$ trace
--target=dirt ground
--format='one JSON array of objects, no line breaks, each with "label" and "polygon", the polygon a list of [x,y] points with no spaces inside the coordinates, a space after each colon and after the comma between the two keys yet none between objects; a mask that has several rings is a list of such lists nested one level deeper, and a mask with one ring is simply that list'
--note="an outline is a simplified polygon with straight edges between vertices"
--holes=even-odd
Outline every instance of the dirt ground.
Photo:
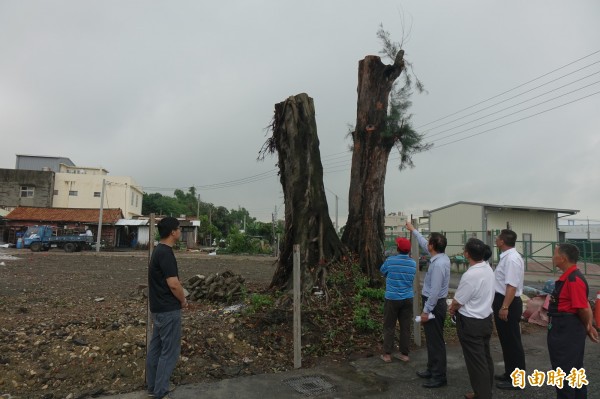
[{"label": "dirt ground", "polygon": [[[145,292],[147,261],[147,252],[105,253],[84,252],[68,254],[56,249],[47,252],[33,253],[28,250],[0,249],[0,396],[30,398],[77,398],[136,390],[143,388],[147,313]],[[247,325],[254,326],[252,317],[241,317],[239,313],[226,311],[226,305],[196,303],[184,313],[182,352],[181,360],[174,374],[174,383],[187,383],[289,369],[292,365],[290,356],[277,348],[282,344],[274,339],[268,349],[261,338],[270,336],[269,326],[261,325],[261,335]],[[262,290],[267,287],[275,269],[273,257],[211,256],[198,253],[177,253],[182,281],[196,274],[210,274],[229,270],[246,278],[246,286],[249,292]]]},{"label": "dirt ground", "polygon": [[[144,371],[147,317],[147,299],[145,293],[147,266],[147,252],[65,253],[60,250],[34,253],[28,250],[0,249],[0,398],[83,398],[142,390],[144,386]],[[188,384],[256,374],[280,372],[293,369],[292,312],[271,307],[253,309],[250,298],[253,293],[265,292],[275,271],[275,257],[212,255],[179,251],[177,255],[181,278],[184,282],[194,275],[220,273],[228,270],[245,278],[247,295],[240,309],[232,309],[229,305],[203,301],[195,302],[183,314],[183,332],[181,357],[172,377],[173,384]],[[331,301],[303,306],[302,323],[303,367],[348,359],[378,355],[382,349],[381,330],[366,332],[355,329],[352,312],[358,305],[348,269],[331,273],[341,283],[330,288]],[[376,326],[381,327],[382,300],[372,300],[369,314]],[[456,342],[455,328],[449,327],[445,335],[447,343]],[[540,327],[525,323],[523,333]]]}]

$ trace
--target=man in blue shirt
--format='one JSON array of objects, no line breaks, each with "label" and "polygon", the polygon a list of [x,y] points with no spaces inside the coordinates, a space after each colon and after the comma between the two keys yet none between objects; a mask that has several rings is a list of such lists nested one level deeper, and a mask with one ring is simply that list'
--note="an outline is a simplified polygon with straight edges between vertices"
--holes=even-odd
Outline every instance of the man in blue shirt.
[{"label": "man in blue shirt", "polygon": [[422,292],[423,308],[421,316],[421,320],[425,334],[427,345],[428,357],[427,370],[417,371],[419,377],[429,379],[422,386],[428,388],[437,388],[447,385],[446,372],[447,366],[446,349],[443,335],[445,318],[448,306],[446,302],[450,277],[450,259],[445,253],[447,242],[446,237],[440,233],[431,233],[427,241],[411,223],[407,222],[406,227],[417,239],[421,248],[431,256],[429,267],[425,277]]},{"label": "man in blue shirt", "polygon": [[402,361],[409,361],[410,327],[412,323],[413,311],[413,282],[416,271],[416,262],[408,256],[412,245],[406,238],[396,237],[398,255],[388,257],[380,268],[380,272],[386,279],[383,332],[384,332],[384,353],[380,358],[387,363],[391,362],[391,354],[394,348],[394,343],[396,320],[400,326],[400,339],[399,343],[400,353],[394,356]]}]

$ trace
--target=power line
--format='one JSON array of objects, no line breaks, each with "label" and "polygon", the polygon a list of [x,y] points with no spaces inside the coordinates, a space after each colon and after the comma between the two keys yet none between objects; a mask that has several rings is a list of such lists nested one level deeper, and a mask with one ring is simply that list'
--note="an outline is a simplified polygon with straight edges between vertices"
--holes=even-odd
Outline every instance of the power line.
[{"label": "power line", "polygon": [[[481,112],[488,109],[492,108],[498,105],[521,96],[537,89],[555,81],[563,78],[571,74],[567,74],[560,77],[551,81],[535,87],[529,90],[525,91],[521,93],[498,102],[474,112],[455,119],[433,128],[425,132],[425,137],[433,137],[447,131],[455,128],[451,128],[428,136],[426,133],[438,128],[445,126],[452,123],[463,119]],[[597,74],[600,73],[600,70],[591,74],[554,89],[550,90],[523,102],[517,104],[507,108],[510,108],[515,106],[550,93],[580,81]],[[600,63],[600,61],[596,62],[578,70],[579,71],[592,65]],[[461,126],[471,123],[472,122],[467,122]],[[481,119],[480,117],[474,121]],[[496,113],[501,111],[497,111]]]},{"label": "power line", "polygon": [[458,132],[447,135],[437,139],[437,141],[443,140],[447,138],[455,136],[466,132],[489,124],[508,117],[527,110],[557,99],[573,93],[584,89],[595,84],[600,83],[600,81],[597,81],[582,87],[549,99],[519,110],[503,116],[481,124],[472,127]]},{"label": "power line", "polygon": [[553,110],[573,103],[593,96],[599,94],[600,94],[600,91],[593,93],[554,107],[539,112],[507,123],[496,127],[494,127],[478,133],[462,138],[446,143],[436,146],[433,149],[441,148],[442,147],[458,142],[480,135],[496,129],[510,125],[523,120],[528,119],[533,117]]},{"label": "power line", "polygon": [[557,71],[565,68],[582,60],[590,57],[600,52],[600,49],[587,55],[553,70],[535,78],[512,88],[501,93],[481,101],[477,103],[452,113],[428,123],[415,127],[418,129],[423,127],[445,119],[459,113],[477,106],[498,97],[538,80],[553,73]]}]

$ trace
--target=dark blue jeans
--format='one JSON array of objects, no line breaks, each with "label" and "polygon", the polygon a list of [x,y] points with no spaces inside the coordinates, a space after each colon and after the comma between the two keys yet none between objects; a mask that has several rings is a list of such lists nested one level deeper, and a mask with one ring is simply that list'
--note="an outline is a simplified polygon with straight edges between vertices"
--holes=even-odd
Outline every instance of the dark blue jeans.
[{"label": "dark blue jeans", "polygon": [[176,365],[180,354],[181,338],[181,310],[175,310],[173,311],[158,313],[152,313],[152,318],[154,326],[151,341],[149,347],[146,364],[147,382],[148,393],[153,393],[158,399],[168,394],[170,377]]}]

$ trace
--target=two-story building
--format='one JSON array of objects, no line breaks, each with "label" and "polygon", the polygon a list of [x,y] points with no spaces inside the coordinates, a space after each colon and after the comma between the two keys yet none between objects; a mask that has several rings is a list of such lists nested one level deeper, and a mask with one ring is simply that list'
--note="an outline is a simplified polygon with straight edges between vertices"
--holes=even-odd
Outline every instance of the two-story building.
[{"label": "two-story building", "polygon": [[[11,210],[18,206],[27,206],[86,209],[91,208],[116,208],[121,209],[125,218],[133,218],[141,215],[143,193],[142,188],[129,176],[113,176],[105,169],[101,167],[84,167],[75,165],[69,158],[63,157],[26,155],[17,154],[16,168],[12,173],[4,172],[6,177],[3,181],[0,173],[0,207],[6,202]],[[11,199],[3,202],[2,198]],[[42,176],[46,179],[42,184]],[[102,196],[104,185],[104,196]]]},{"label": "two-story building", "polygon": [[55,175],[53,206],[63,208],[99,208],[101,204],[101,197],[104,184],[104,196],[102,206],[108,208],[120,208],[123,212],[124,217],[128,219],[141,215],[143,191],[131,177],[125,176],[111,176],[105,168],[81,167],[61,164],[59,170]]}]

